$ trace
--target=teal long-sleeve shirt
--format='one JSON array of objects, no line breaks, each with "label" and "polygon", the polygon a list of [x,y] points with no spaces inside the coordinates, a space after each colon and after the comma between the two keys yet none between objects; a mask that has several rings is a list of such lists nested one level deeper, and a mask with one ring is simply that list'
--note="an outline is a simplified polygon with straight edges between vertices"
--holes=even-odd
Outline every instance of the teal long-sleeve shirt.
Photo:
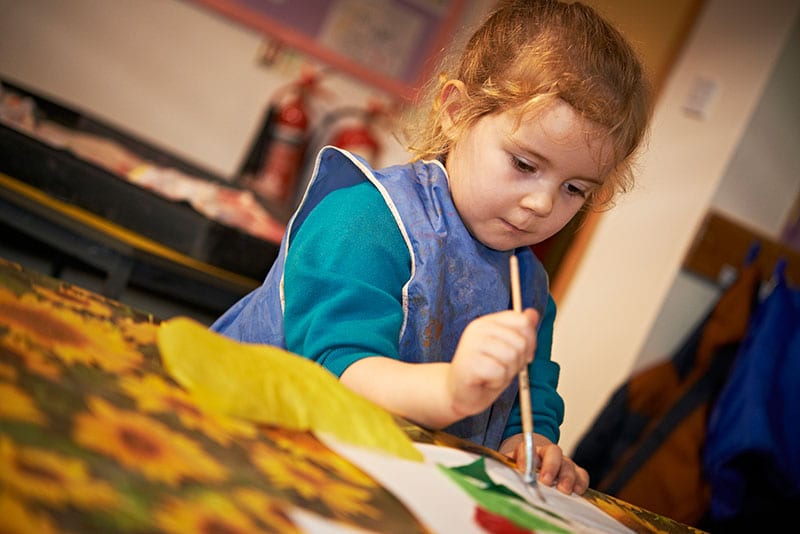
[{"label": "teal long-sleeve shirt", "polygon": [[[399,359],[399,333],[403,322],[402,289],[411,274],[411,259],[407,247],[391,213],[376,188],[366,182],[330,193],[316,206],[293,237],[284,272],[284,326],[287,349],[315,361],[339,377],[349,365],[362,358],[378,355]],[[550,297],[539,328],[535,359],[530,369],[535,431],[558,442],[560,424],[563,419],[564,405],[555,388],[558,380],[558,367],[550,362],[553,326],[556,312],[554,301]],[[522,431],[520,407],[515,403],[502,439]]]}]

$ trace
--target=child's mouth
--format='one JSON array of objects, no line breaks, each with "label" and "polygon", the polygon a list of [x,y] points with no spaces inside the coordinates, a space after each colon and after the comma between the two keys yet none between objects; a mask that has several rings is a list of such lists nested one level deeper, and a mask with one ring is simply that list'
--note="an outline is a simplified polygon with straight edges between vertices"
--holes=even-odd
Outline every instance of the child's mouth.
[{"label": "child's mouth", "polygon": [[502,224],[510,231],[513,233],[518,234],[525,234],[529,233],[528,231],[524,230],[509,222],[504,219],[501,219]]}]

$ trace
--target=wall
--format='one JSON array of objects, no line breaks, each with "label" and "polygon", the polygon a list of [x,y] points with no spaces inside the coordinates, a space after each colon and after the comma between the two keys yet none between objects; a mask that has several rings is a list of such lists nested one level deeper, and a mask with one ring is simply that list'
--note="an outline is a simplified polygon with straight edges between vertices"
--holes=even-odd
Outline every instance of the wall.
[{"label": "wall", "polygon": [[[748,0],[708,0],[671,76],[665,76],[648,154],[642,163],[639,188],[600,220],[559,307],[554,356],[562,365],[562,392],[568,401],[562,443],[569,451],[611,392],[639,363],[656,354],[674,335],[659,336],[658,316],[680,270],[684,253],[719,187],[799,9],[794,0],[770,0],[757,4]],[[231,176],[239,165],[271,91],[298,72],[304,58],[290,55],[270,70],[256,65],[262,37],[185,0],[26,0],[0,0],[0,74],[56,95],[64,101],[105,118],[223,176]],[[674,39],[660,33],[665,26],[682,24],[673,15],[693,2],[650,3],[631,0],[598,0],[590,2],[626,27],[645,55],[670,64]],[[720,94],[706,121],[684,115],[681,108],[697,76],[711,76],[720,83]],[[336,77],[327,82],[339,96],[334,104],[361,103],[376,91],[351,80]],[[384,162],[403,160],[403,151],[388,138]],[[492,3],[488,0],[473,0],[473,16]],[[701,309],[714,294],[704,295],[689,307]],[[654,340],[651,352],[641,353],[647,339]],[[636,9],[647,10],[646,17],[632,16]],[[739,185],[734,185],[728,195],[738,197]],[[679,298],[678,310],[687,308]]]},{"label": "wall", "polygon": [[[285,54],[273,68],[258,65],[262,36],[188,0],[72,0],[65,2],[58,0],[0,0],[0,75],[53,94],[66,103],[96,115],[224,177],[232,177],[242,161],[272,92],[296,76],[307,59],[297,54]],[[348,78],[334,76],[324,82],[336,98],[325,98],[316,111],[321,115],[338,105],[362,105],[369,97],[385,98],[384,94]],[[386,159],[396,160],[399,147],[388,138]]]},{"label": "wall", "polygon": [[[800,152],[796,149],[800,136],[800,101],[797,97],[800,92],[800,19],[796,19],[793,27],[760,100],[711,200],[711,208],[771,237],[778,238],[790,214],[792,201],[800,196]],[[681,270],[670,289],[652,329],[636,362],[636,368],[641,369],[656,362],[662,357],[673,352],[689,331],[708,311],[720,294],[719,285]]]}]

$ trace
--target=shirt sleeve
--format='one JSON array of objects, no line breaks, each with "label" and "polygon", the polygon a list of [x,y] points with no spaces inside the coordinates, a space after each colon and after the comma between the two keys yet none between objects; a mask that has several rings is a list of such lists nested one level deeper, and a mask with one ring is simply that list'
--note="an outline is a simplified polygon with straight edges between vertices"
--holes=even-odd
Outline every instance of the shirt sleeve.
[{"label": "shirt sleeve", "polygon": [[[538,332],[537,346],[533,362],[529,366],[529,375],[534,427],[534,431],[545,436],[554,443],[558,443],[560,436],[560,426],[563,421],[564,413],[564,403],[557,390],[560,368],[558,364],[551,360],[551,354],[554,324],[556,313],[556,304],[550,295]],[[522,432],[521,412],[518,398],[513,407],[503,435],[503,439]]]},{"label": "shirt sleeve", "polygon": [[399,359],[399,336],[403,318],[402,289],[410,277],[411,258],[402,235],[378,190],[367,182],[331,192],[313,209],[293,237],[286,258],[284,277],[284,325],[287,349],[317,362],[339,377],[349,365],[364,357],[378,355]]}]

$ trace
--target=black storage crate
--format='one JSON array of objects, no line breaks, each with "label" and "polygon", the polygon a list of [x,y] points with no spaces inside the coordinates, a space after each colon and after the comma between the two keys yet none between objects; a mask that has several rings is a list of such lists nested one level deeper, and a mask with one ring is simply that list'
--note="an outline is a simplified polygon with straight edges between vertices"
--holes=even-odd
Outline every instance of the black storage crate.
[{"label": "black storage crate", "polygon": [[[278,245],[261,239],[235,228],[210,219],[185,202],[175,202],[130,182],[68,151],[54,147],[0,123],[0,172],[37,188],[55,198],[70,203],[200,261],[258,280],[263,279],[278,253]],[[118,143],[138,156],[156,165],[174,168],[194,176],[222,183],[221,179],[184,161],[90,117],[35,94],[15,84],[0,81],[6,89],[35,99],[38,112],[49,120],[78,131],[102,136]]]}]

